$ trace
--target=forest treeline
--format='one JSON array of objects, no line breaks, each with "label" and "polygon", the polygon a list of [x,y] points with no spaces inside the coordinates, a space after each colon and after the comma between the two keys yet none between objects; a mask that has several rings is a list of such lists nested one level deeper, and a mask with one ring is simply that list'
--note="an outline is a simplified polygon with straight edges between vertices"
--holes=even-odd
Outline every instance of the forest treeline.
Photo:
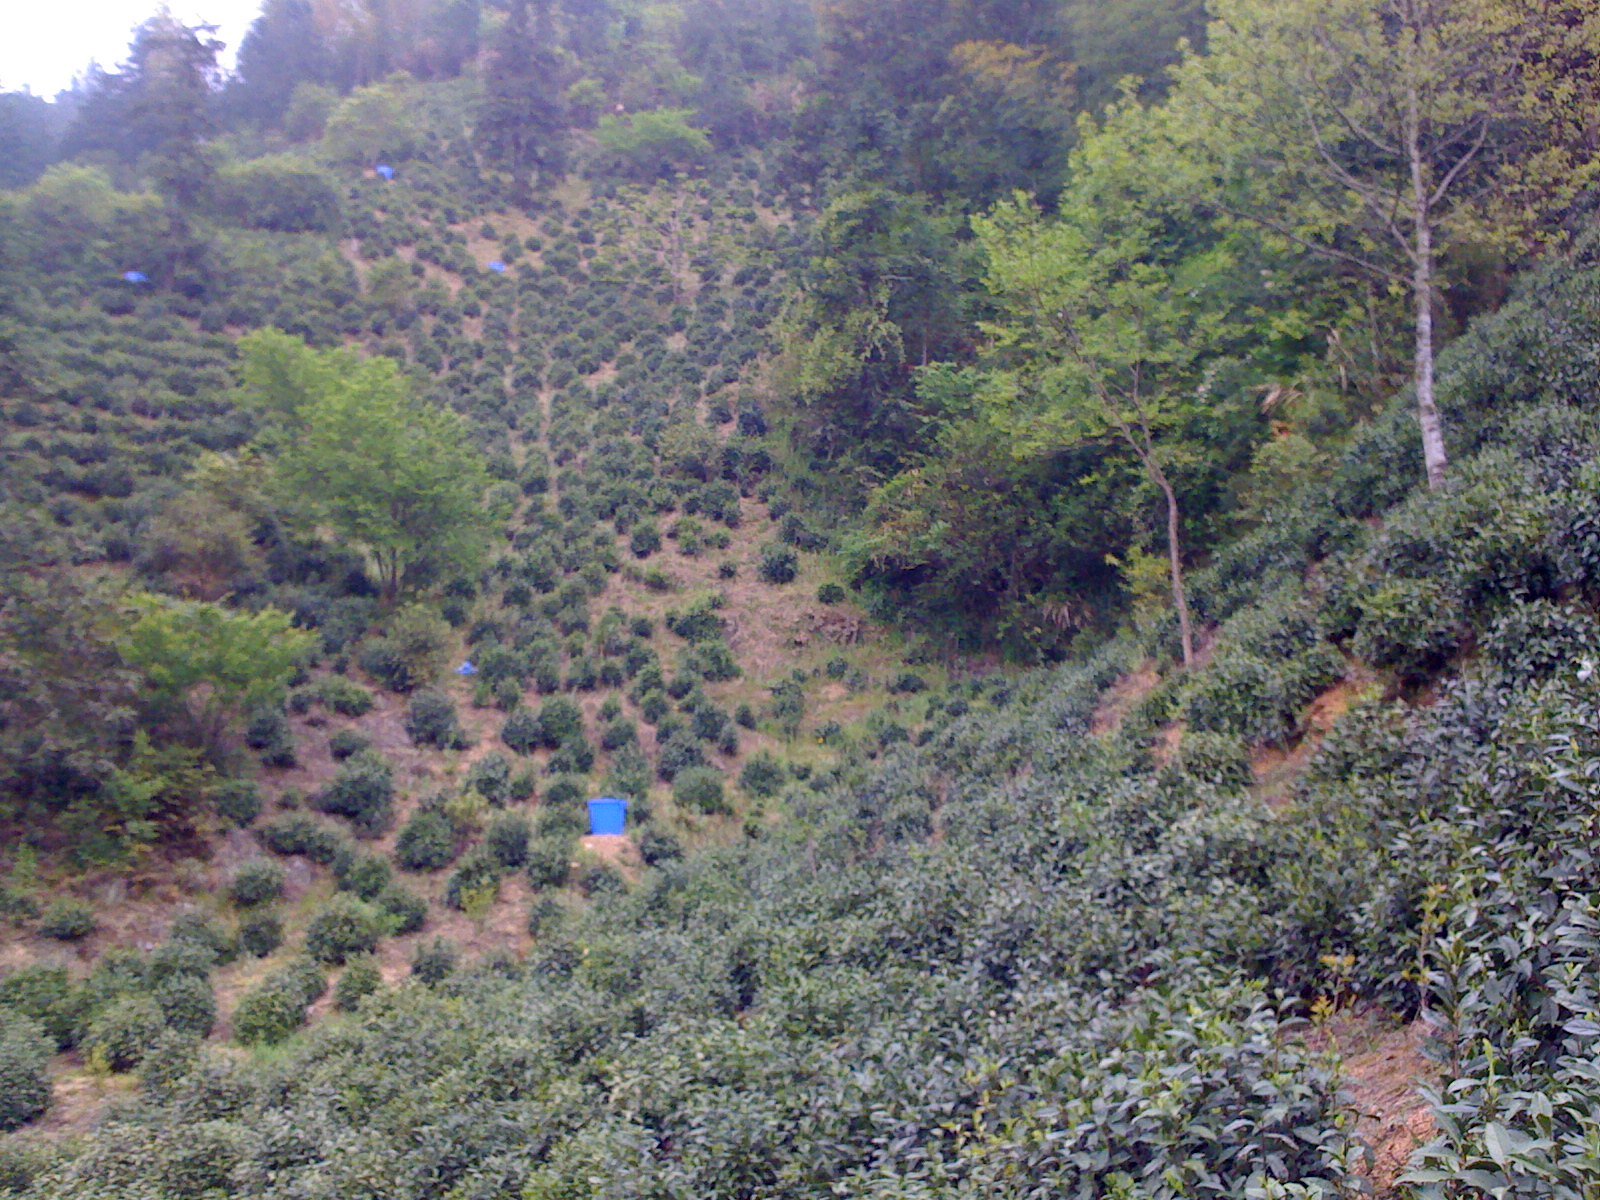
[{"label": "forest treeline", "polygon": [[[478,186],[524,207],[570,174],[642,182],[695,176],[720,155],[753,151],[810,234],[787,289],[778,354],[765,380],[795,498],[830,510],[856,583],[881,615],[1028,658],[1056,655],[1080,632],[1110,628],[1130,607],[1183,609],[1182,568],[1261,519],[1292,483],[1314,474],[1395,386],[1415,387],[1427,475],[1436,486],[1447,472],[1449,427],[1431,378],[1434,353],[1475,314],[1494,309],[1517,268],[1563,242],[1586,211],[1595,162],[1595,16],[1584,4],[1538,0],[1308,4],[1134,2],[916,3],[544,0],[339,6],[276,0],[264,6],[224,77],[212,33],[160,15],[138,28],[125,64],[91,70],[52,104],[20,93],[4,96],[7,183],[32,185],[36,211],[71,169],[98,169],[121,188],[152,187],[160,202],[123,214],[162,284],[213,292],[195,222],[219,215],[276,228],[335,228],[342,219],[324,168],[447,158]],[[1141,336],[1076,339],[1080,330],[1136,327]]]}]

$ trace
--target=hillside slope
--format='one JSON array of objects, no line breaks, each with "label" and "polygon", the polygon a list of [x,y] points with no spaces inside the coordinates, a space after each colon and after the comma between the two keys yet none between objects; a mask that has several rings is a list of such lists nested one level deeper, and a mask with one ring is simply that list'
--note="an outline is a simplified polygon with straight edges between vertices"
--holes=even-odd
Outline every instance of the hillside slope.
[{"label": "hillside slope", "polygon": [[[178,1038],[157,1038],[144,1059],[139,1096],[77,1143],[11,1143],[4,1178],[21,1196],[732,1196],[1338,1195],[1356,1191],[1371,1168],[1341,1084],[1340,1049],[1364,1050],[1355,1025],[1428,1041],[1436,1137],[1412,1164],[1419,1194],[1587,1195],[1594,1179],[1597,871],[1590,851],[1596,802],[1600,489],[1593,347],[1600,338],[1600,267],[1585,256],[1525,282],[1523,295],[1454,346],[1445,369],[1459,471],[1442,493],[1413,493],[1418,446],[1402,405],[1356,440],[1329,478],[1284,504],[1194,581],[1195,607],[1211,628],[1205,664],[1186,674],[1171,667],[1166,629],[1114,641],[1083,661],[1020,678],[955,685],[934,706],[929,735],[873,759],[861,752],[785,791],[785,818],[745,842],[660,862],[629,888],[597,888],[589,910],[541,909],[532,954],[379,991],[276,1053],[244,1059]],[[59,1023],[72,993],[11,983],[8,1004]],[[172,952],[123,977],[132,995],[171,975]],[[1405,1097],[1410,1080],[1384,1090],[1360,1077],[1357,1094]]]}]

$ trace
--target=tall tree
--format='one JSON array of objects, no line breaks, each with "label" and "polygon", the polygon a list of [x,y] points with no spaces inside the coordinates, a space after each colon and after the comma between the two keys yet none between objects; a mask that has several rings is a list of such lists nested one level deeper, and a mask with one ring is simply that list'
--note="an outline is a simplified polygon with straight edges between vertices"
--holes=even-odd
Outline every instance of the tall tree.
[{"label": "tall tree", "polygon": [[310,0],[267,0],[239,46],[236,69],[225,94],[231,108],[249,120],[272,125],[282,124],[297,86],[303,83],[320,84],[328,80],[327,44],[318,30]]},{"label": "tall tree", "polygon": [[1185,586],[1182,505],[1173,471],[1185,453],[1184,434],[1204,400],[1200,368],[1226,341],[1230,317],[1216,285],[1230,265],[1223,250],[1192,246],[1185,232],[1118,179],[1137,178],[1127,165],[1140,154],[1137,144],[1101,135],[1074,157],[1074,183],[1062,197],[1059,217],[1048,218],[1026,198],[1004,204],[972,223],[987,257],[986,282],[996,306],[996,317],[985,324],[996,365],[985,393],[991,410],[1015,433],[1020,453],[1052,453],[1099,443],[1121,444],[1132,455],[1163,502],[1169,583],[1186,667],[1194,662],[1194,639]]},{"label": "tall tree", "polygon": [[530,13],[530,0],[513,0],[508,18],[492,49],[484,86],[485,96],[478,123],[478,136],[490,160],[510,173],[515,202],[526,205],[531,197],[531,178],[556,175],[564,169],[567,116],[564,95],[565,65],[552,44],[547,0],[531,0],[538,4],[536,15]]},{"label": "tall tree", "polygon": [[1558,210],[1596,177],[1600,164],[1575,141],[1600,86],[1600,12],[1587,0],[1216,0],[1207,54],[1192,56],[1175,74],[1173,127],[1210,167],[1213,200],[1226,212],[1257,224],[1287,241],[1409,291],[1413,315],[1416,401],[1429,486],[1443,485],[1448,461],[1433,380],[1441,256],[1455,242],[1513,247],[1532,233],[1532,212]]},{"label": "tall tree", "polygon": [[278,449],[277,468],[285,489],[313,523],[328,526],[370,555],[386,598],[391,601],[431,572],[476,569],[485,550],[493,516],[481,503],[489,479],[461,416],[418,400],[395,362],[382,358],[362,360],[346,351],[314,351],[301,341],[270,330],[242,339],[244,358],[242,400],[269,415],[269,445]]}]

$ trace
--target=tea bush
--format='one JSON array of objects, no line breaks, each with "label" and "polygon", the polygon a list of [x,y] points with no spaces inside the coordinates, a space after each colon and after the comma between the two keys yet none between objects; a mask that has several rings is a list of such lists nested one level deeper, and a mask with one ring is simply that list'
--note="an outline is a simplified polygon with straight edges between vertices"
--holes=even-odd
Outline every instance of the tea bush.
[{"label": "tea bush", "polygon": [[392,767],[379,754],[369,752],[347,760],[329,785],[315,797],[315,805],[320,811],[349,818],[361,834],[374,837],[388,827],[392,813],[394,792]]},{"label": "tea bush", "polygon": [[383,926],[378,913],[366,903],[347,895],[336,895],[312,919],[306,930],[305,943],[308,954],[320,963],[338,965],[353,955],[371,952],[383,935]]},{"label": "tea bush", "polygon": [[228,886],[229,899],[241,907],[252,907],[264,904],[276,899],[282,895],[285,879],[283,868],[268,860],[253,860],[246,863],[236,871]]},{"label": "tea bush", "polygon": [[6,1133],[33,1121],[45,1112],[50,1104],[52,1092],[48,1071],[53,1048],[50,1039],[38,1022],[20,1013],[0,1009],[0,1133]]}]

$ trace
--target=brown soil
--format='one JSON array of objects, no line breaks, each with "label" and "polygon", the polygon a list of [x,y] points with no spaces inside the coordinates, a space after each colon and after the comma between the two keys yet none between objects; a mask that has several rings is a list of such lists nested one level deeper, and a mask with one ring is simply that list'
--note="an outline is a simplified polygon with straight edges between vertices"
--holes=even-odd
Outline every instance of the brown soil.
[{"label": "brown soil", "polygon": [[1122,677],[1105,692],[1091,719],[1090,732],[1096,736],[1106,736],[1116,731],[1130,712],[1159,685],[1161,677],[1153,661],[1147,660],[1138,670]]},{"label": "brown soil", "polygon": [[1421,1051],[1428,1033],[1420,1021],[1396,1028],[1379,1016],[1367,1014],[1337,1020],[1328,1037],[1344,1056],[1342,1067],[1351,1107],[1358,1116],[1357,1132],[1374,1151],[1369,1178],[1377,1198],[1398,1195],[1396,1183],[1414,1152],[1437,1133],[1430,1109],[1417,1088],[1435,1078],[1437,1072]]},{"label": "brown soil", "polygon": [[1302,735],[1290,748],[1263,747],[1252,754],[1251,766],[1254,777],[1253,791],[1271,808],[1279,810],[1288,805],[1294,785],[1327,735],[1360,695],[1369,689],[1373,681],[1371,674],[1353,663],[1345,677],[1315,698],[1307,708]]}]

